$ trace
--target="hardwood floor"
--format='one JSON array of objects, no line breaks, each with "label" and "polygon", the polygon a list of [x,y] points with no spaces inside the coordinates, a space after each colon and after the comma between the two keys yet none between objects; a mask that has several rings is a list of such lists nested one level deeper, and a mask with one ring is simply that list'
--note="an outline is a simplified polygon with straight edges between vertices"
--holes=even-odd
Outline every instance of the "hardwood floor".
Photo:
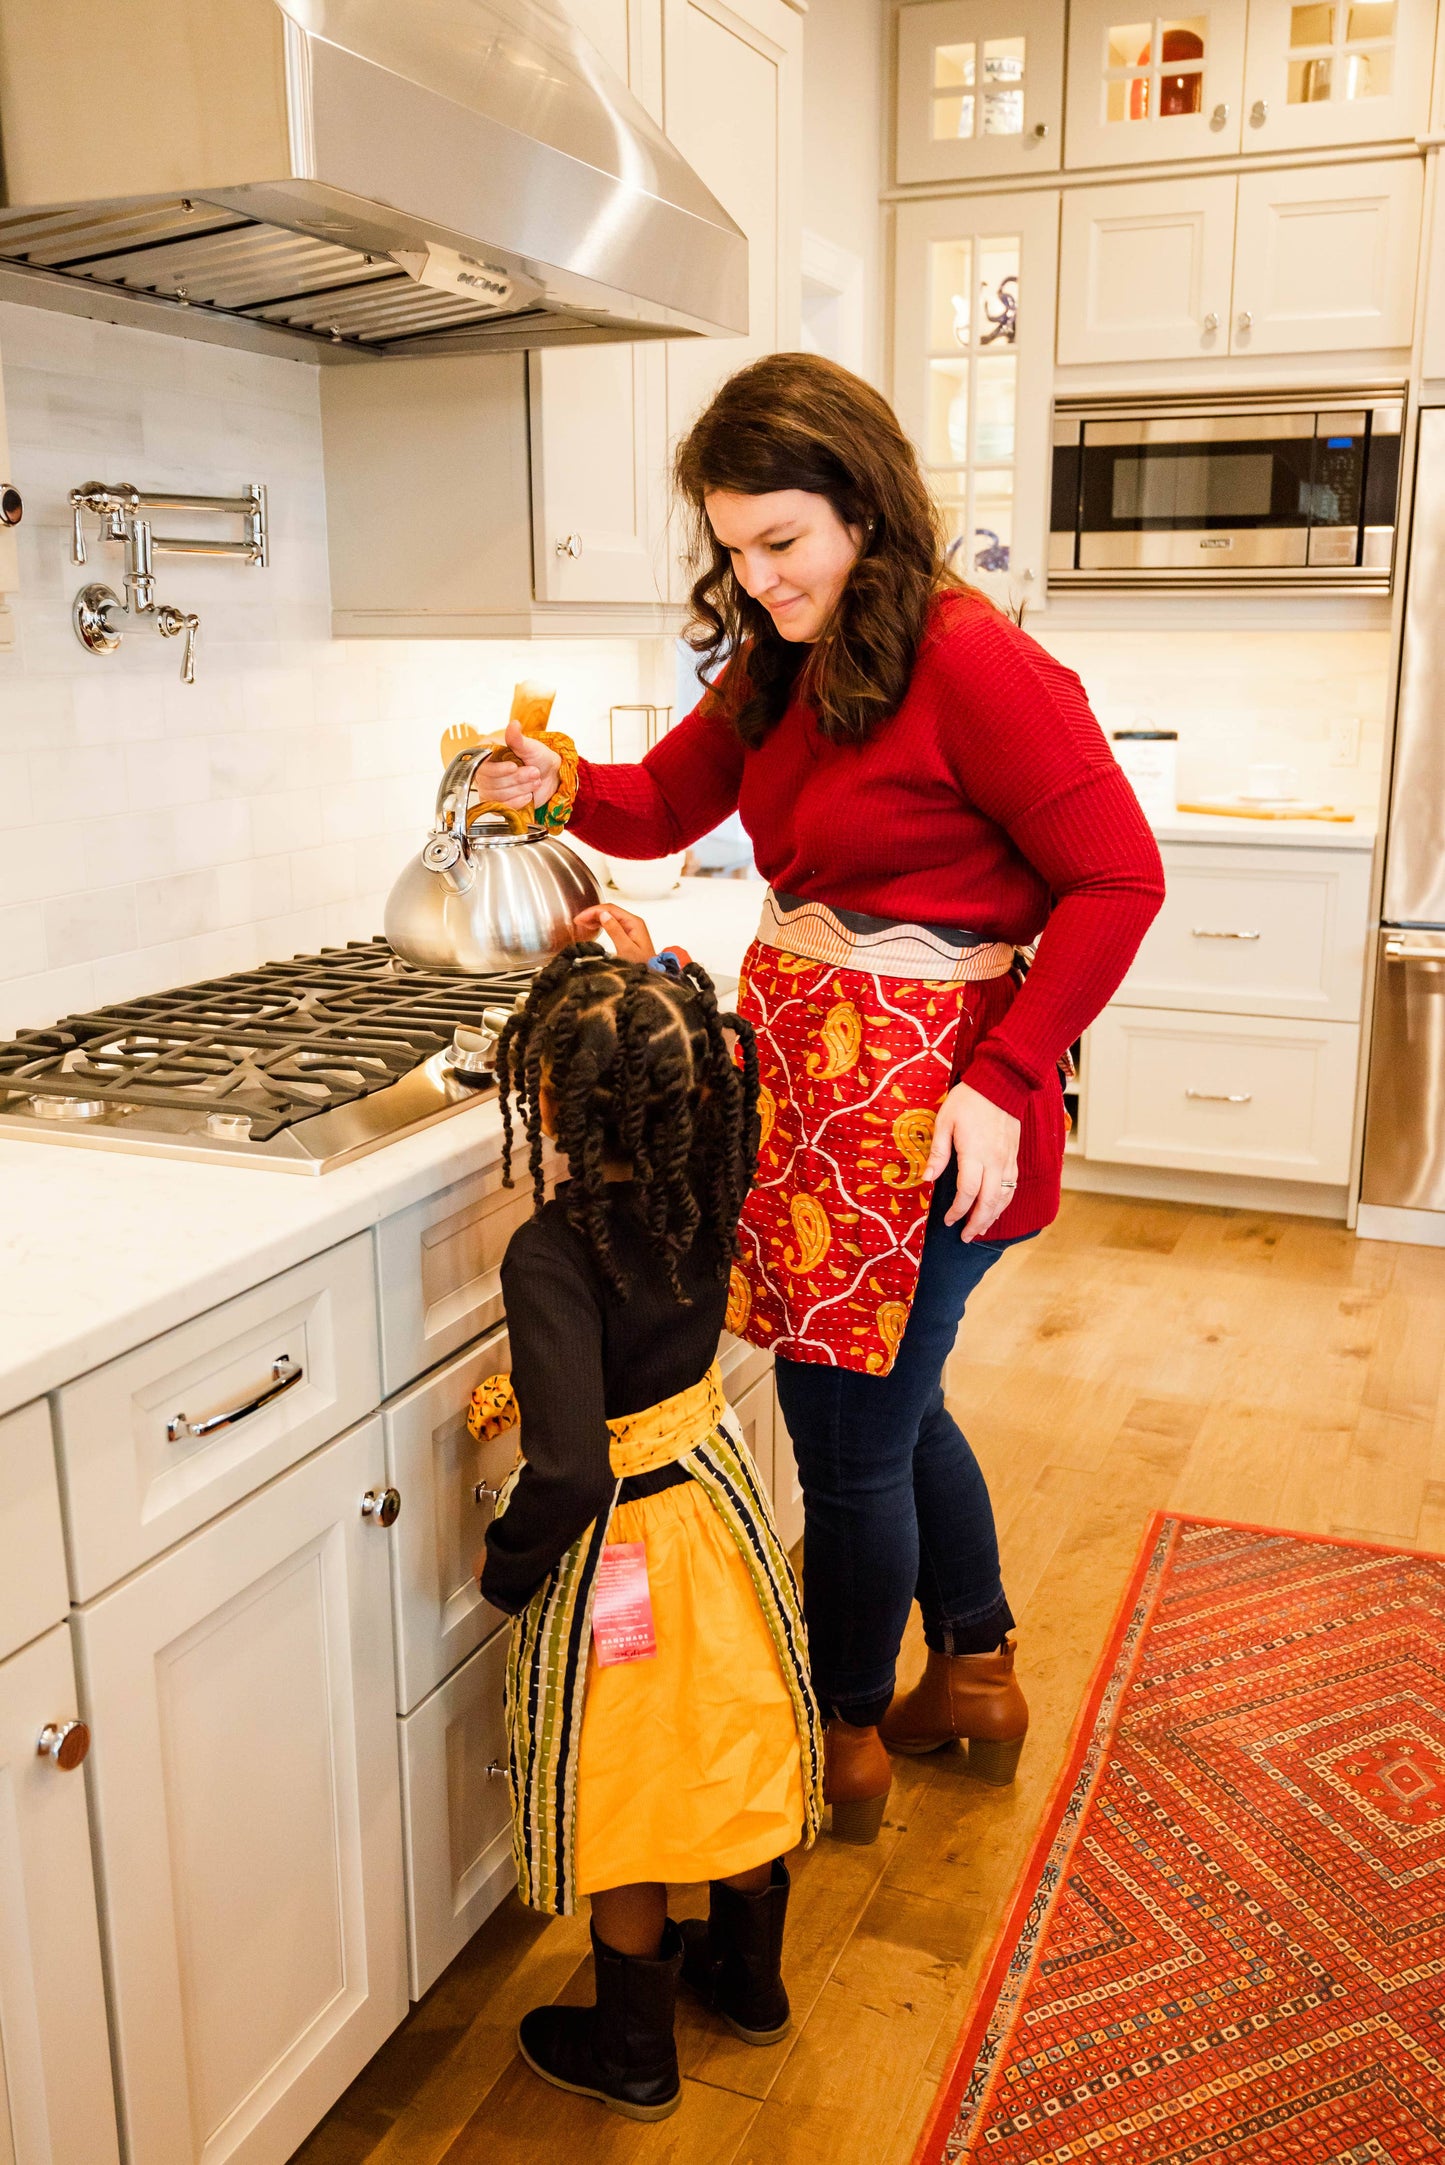
[{"label": "hardwood floor", "polygon": [[[685,2104],[671,2121],[643,2128],[542,2086],[514,2055],[517,2017],[539,2001],[587,1998],[586,1919],[545,1920],[506,1903],[296,2155],[306,2165],[623,2165],[814,2165],[906,2165],[1063,1756],[1068,1736],[1150,1515],[1156,1508],[1445,1549],[1445,1252],[1372,1243],[1323,1222],[1072,1195],[1054,1229],[1001,1264],[977,1295],[950,1369],[950,1399],[987,1472],[996,1506],[1033,1726],[1015,1787],[1001,1793],[972,1783],[951,1754],[898,1766],[888,1820],[874,1849],[850,1849],[825,1838],[797,1860],[785,1966],[796,2024],[784,2044],[755,2050],[722,2034],[689,2007],[679,2021]],[[680,1890],[676,1914],[705,1909],[705,1890]],[[904,1675],[922,1659],[915,1631]]]}]

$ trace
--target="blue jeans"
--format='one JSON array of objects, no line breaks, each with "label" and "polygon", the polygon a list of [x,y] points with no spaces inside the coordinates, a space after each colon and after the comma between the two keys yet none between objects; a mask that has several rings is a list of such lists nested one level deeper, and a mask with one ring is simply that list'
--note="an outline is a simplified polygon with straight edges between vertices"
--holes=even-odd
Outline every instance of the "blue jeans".
[{"label": "blue jeans", "polygon": [[986,1483],[969,1444],[944,1404],[943,1373],[968,1296],[1013,1242],[961,1241],[958,1227],[942,1223],[955,1189],[947,1173],[934,1188],[915,1297],[893,1368],[885,1377],[823,1364],[776,1359],[777,1397],[795,1448],[806,1513],[803,1594],[815,1688],[824,1711],[861,1725],[879,1721],[893,1693],[896,1660],[912,1602],[920,1601],[927,1645],[946,1654],[995,1649],[1014,1621],[1003,1591],[995,1525]]}]

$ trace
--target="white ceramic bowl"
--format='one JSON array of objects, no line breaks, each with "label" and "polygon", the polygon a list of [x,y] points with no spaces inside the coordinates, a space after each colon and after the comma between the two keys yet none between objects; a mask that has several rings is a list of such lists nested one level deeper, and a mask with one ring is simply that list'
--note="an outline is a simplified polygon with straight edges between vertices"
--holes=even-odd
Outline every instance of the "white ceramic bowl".
[{"label": "white ceramic bowl", "polygon": [[685,858],[683,851],[653,860],[635,860],[609,857],[606,861],[609,878],[617,894],[627,900],[656,900],[673,892],[679,883]]}]

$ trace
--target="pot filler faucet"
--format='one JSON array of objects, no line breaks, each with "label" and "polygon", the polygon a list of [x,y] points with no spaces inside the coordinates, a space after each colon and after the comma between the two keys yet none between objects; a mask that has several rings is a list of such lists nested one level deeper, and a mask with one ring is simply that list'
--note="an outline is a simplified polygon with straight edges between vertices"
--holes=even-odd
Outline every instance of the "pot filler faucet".
[{"label": "pot filler faucet", "polygon": [[[144,490],[127,483],[112,485],[92,481],[68,492],[73,517],[72,563],[87,563],[83,517],[87,512],[99,521],[99,538],[125,546],[124,601],[106,584],[89,583],[76,594],[71,614],[76,634],[88,651],[101,655],[115,652],[128,625],[150,617],[163,638],[185,635],[181,673],[184,683],[194,683],[199,615],[157,601],[153,564],[156,554],[228,557],[262,568],[267,564],[266,495],[264,487],[254,482],[241,496],[227,496]],[[198,511],[239,517],[244,527],[242,540],[189,539],[155,533],[149,514],[160,511]]]}]

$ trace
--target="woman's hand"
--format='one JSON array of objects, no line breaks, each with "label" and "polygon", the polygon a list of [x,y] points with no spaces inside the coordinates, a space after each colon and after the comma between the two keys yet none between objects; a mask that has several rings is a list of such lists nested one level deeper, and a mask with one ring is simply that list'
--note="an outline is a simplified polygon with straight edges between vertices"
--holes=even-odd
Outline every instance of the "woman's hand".
[{"label": "woman's hand", "polygon": [[627,961],[647,963],[657,951],[646,923],[638,916],[609,904],[600,904],[583,911],[574,921],[574,932],[579,940],[594,940],[602,930],[607,932],[619,958]]},{"label": "woman's hand", "polygon": [[984,1235],[1011,1202],[1017,1182],[1017,1158],[1021,1123],[965,1083],[959,1083],[948,1093],[937,1115],[932,1146],[923,1177],[935,1182],[946,1167],[951,1153],[956,1155],[958,1171],[957,1192],[944,1221],[951,1226],[967,1213],[961,1236],[966,1243]]},{"label": "woman's hand", "polygon": [[474,787],[477,799],[528,812],[548,802],[556,790],[561,763],[558,753],[538,740],[526,736],[515,719],[507,724],[505,739],[511,758],[494,757],[478,770]]}]

